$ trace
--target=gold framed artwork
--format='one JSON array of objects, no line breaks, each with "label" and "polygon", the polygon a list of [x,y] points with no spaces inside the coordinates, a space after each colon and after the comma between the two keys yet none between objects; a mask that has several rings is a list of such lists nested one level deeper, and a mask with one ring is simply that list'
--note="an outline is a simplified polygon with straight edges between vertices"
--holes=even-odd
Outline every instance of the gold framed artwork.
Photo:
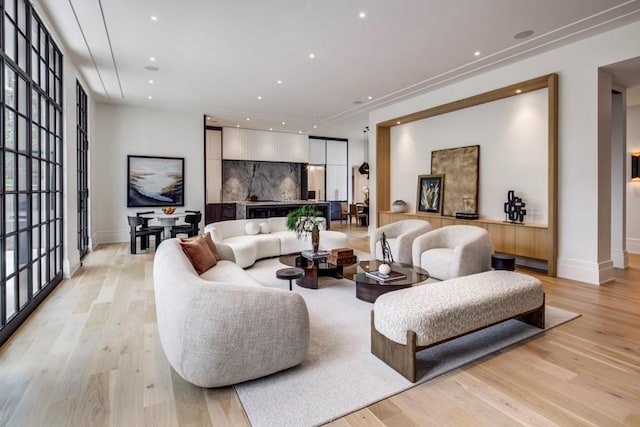
[{"label": "gold framed artwork", "polygon": [[472,213],[478,213],[478,205],[479,167],[479,157],[480,145],[471,146],[432,151],[431,156],[431,174],[444,174],[447,178],[447,194],[443,199],[442,215],[447,216],[455,216],[457,212]]},{"label": "gold framed artwork", "polygon": [[417,200],[416,205],[418,212],[423,212],[440,214],[442,213],[444,190],[444,175],[439,174],[435,175],[419,175],[418,177]]}]

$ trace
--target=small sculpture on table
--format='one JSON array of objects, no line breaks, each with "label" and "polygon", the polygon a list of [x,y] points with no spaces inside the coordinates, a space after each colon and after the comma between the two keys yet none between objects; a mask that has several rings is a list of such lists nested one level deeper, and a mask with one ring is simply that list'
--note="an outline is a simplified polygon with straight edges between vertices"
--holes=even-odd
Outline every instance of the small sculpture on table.
[{"label": "small sculpture on table", "polygon": [[386,238],[386,235],[383,231],[380,241],[382,254],[383,262],[378,268],[379,272],[384,275],[388,275],[391,271],[390,265],[394,262],[392,253],[391,248]]},{"label": "small sculpture on table", "polygon": [[508,200],[504,204],[505,221],[512,223],[523,223],[526,213],[525,204],[520,197],[516,197],[513,190],[508,190]]}]

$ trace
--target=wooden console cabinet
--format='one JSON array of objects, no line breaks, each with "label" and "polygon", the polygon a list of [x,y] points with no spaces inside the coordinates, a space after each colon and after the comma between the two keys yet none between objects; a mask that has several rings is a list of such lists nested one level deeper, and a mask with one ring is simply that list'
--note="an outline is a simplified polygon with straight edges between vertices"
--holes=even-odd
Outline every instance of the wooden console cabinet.
[{"label": "wooden console cabinet", "polygon": [[547,226],[532,224],[513,224],[501,221],[484,219],[472,220],[460,220],[453,217],[434,215],[423,213],[397,213],[389,211],[380,211],[379,216],[379,226],[405,219],[420,219],[429,221],[434,228],[457,224],[473,225],[487,229],[492,239],[495,252],[507,253],[520,257],[533,259],[546,262],[548,267],[551,260],[549,249],[550,244],[552,244],[551,235]]}]

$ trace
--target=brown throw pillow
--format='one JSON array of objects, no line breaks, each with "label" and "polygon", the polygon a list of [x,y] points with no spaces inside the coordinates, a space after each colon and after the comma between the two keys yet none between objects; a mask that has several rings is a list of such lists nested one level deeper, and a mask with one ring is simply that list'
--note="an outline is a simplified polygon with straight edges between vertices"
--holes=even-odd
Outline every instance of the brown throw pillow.
[{"label": "brown throw pillow", "polygon": [[180,244],[183,251],[186,255],[194,268],[198,274],[201,274],[217,264],[217,260],[216,257],[211,250],[205,239],[198,236],[197,237],[188,239],[181,239]]},{"label": "brown throw pillow", "polygon": [[210,233],[206,232],[206,233],[202,235],[202,236],[216,259],[216,261],[220,261],[220,257],[217,253],[217,249],[215,244],[213,241]]}]

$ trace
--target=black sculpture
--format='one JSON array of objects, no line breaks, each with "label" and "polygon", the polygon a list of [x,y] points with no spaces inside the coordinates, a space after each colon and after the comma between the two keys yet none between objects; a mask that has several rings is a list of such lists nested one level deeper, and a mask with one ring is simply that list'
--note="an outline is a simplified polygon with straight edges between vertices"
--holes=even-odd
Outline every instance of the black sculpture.
[{"label": "black sculpture", "polygon": [[394,261],[390,246],[386,238],[386,235],[383,231],[381,239],[380,240],[382,253],[383,261],[386,264],[392,264]]},{"label": "black sculpture", "polygon": [[526,209],[524,209],[526,205],[521,198],[514,195],[514,190],[508,190],[508,200],[504,204],[504,212],[506,217],[505,221],[512,223],[523,223],[524,217],[526,214]]}]

